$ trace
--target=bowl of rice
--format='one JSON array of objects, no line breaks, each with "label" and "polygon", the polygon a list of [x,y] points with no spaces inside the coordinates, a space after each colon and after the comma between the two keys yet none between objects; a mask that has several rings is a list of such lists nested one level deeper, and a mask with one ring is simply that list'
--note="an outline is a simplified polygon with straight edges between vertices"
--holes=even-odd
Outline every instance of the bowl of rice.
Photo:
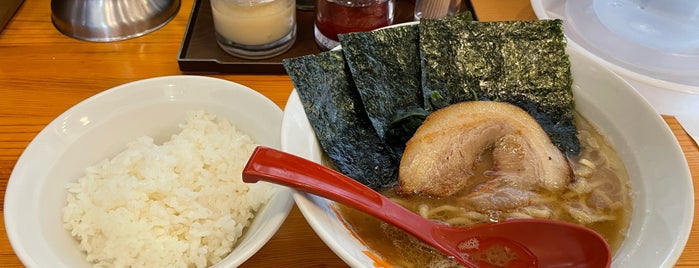
[{"label": "bowl of rice", "polygon": [[275,103],[256,91],[230,81],[198,76],[166,76],[136,81],[112,88],[89,98],[69,109],[46,126],[26,148],[10,176],[5,198],[5,225],[10,242],[16,254],[26,267],[235,267],[244,262],[262,247],[280,227],[294,203],[289,189],[268,183],[246,184],[241,180],[241,171],[254,148],[258,145],[280,148],[280,131],[282,111]]}]

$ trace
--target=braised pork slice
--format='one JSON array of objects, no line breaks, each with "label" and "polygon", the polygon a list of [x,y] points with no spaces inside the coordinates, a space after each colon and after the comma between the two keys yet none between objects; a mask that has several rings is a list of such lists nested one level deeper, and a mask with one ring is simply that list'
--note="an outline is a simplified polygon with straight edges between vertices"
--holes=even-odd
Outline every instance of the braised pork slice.
[{"label": "braised pork slice", "polygon": [[452,195],[469,184],[469,180],[474,174],[474,168],[483,153],[492,153],[493,167],[488,173],[491,179],[476,186],[470,194],[471,202],[480,203],[475,205],[485,209],[490,206],[501,207],[498,203],[506,203],[505,206],[514,205],[526,205],[530,190],[540,187],[549,191],[558,192],[564,189],[572,172],[564,155],[553,144],[537,122],[525,111],[516,106],[502,102],[480,101],[472,101],[454,104],[436,111],[427,118],[407,144],[400,163],[398,191],[404,194],[420,194],[439,197]]}]

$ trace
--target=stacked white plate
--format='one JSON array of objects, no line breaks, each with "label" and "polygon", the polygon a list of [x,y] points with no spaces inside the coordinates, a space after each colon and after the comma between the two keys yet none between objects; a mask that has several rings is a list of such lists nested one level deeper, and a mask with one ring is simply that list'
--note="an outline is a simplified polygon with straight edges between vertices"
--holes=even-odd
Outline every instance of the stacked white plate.
[{"label": "stacked white plate", "polygon": [[530,0],[538,19],[562,19],[569,47],[609,68],[627,81],[661,114],[675,116],[695,140],[699,130],[691,130],[692,126],[699,129],[699,1],[691,0],[576,0],[572,1],[560,0]]}]

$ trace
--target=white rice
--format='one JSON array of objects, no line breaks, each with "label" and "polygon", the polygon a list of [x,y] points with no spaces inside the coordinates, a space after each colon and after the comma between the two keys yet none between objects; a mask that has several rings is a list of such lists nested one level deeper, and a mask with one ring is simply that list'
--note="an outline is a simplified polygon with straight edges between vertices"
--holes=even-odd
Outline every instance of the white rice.
[{"label": "white rice", "polygon": [[248,185],[242,182],[241,171],[256,145],[250,137],[238,131],[229,122],[202,111],[194,111],[189,113],[180,133],[161,145],[155,145],[151,137],[142,137],[128,144],[126,149],[110,160],[105,160],[86,169],[86,174],[75,182],[68,185],[67,203],[63,210],[64,227],[78,240],[80,249],[86,252],[87,260],[97,267],[205,267],[216,263],[228,254],[251,222],[255,211],[270,198],[271,189],[260,184]]}]

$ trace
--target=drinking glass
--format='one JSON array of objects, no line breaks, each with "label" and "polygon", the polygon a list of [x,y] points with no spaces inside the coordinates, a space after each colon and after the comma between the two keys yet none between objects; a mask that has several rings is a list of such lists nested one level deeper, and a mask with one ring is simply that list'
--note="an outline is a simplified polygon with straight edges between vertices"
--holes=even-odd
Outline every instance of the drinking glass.
[{"label": "drinking glass", "polygon": [[217,42],[222,49],[233,56],[249,59],[269,58],[286,52],[294,43],[296,36],[296,13],[295,0],[211,0],[211,5]]}]

